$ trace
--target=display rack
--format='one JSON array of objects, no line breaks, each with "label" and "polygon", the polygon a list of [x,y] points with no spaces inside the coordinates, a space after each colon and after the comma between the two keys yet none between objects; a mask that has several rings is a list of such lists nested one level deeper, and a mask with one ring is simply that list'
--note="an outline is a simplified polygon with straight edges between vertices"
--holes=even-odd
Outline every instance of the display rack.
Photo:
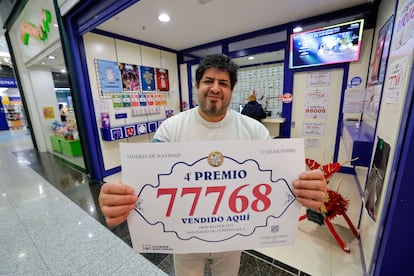
[{"label": "display rack", "polygon": [[19,105],[13,104],[8,104],[10,105],[5,105],[6,113],[6,118],[9,124],[9,127],[13,129],[16,128],[22,128],[23,126],[23,124],[21,118],[22,118]]}]

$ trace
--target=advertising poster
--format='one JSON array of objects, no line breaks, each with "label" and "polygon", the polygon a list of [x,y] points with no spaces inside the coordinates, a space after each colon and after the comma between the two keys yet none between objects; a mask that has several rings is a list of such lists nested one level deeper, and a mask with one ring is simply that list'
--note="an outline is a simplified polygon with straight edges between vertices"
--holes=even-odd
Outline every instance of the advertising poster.
[{"label": "advertising poster", "polygon": [[315,87],[328,86],[330,83],[330,72],[328,71],[316,71],[307,74],[307,87]]},{"label": "advertising poster", "polygon": [[343,107],[342,113],[361,113],[363,112],[365,96],[365,90],[363,89],[355,89],[349,88],[345,90],[345,93]]},{"label": "advertising poster", "polygon": [[171,253],[216,252],[271,247],[291,244],[295,241],[301,207],[292,192],[291,183],[298,178],[299,173],[305,171],[304,146],[303,139],[271,139],[250,141],[220,141],[161,143],[120,143],[123,182],[132,184],[139,199],[135,209],[128,216],[128,225],[134,250],[143,253]]},{"label": "advertising poster", "polygon": [[122,83],[122,87],[124,92],[131,92],[140,91],[140,90],[139,69],[137,65],[130,64],[124,63],[119,63],[119,68],[121,73]]},{"label": "advertising poster", "polygon": [[100,88],[102,93],[117,93],[122,92],[122,87],[120,70],[117,62],[111,61],[95,59],[98,70]]},{"label": "advertising poster", "polygon": [[54,111],[54,107],[52,106],[47,106],[42,108],[43,109],[43,113],[44,119],[54,119],[55,117]]},{"label": "advertising poster", "polygon": [[383,84],[385,75],[386,64],[388,57],[389,52],[392,33],[393,23],[393,17],[391,17],[379,31],[378,40],[373,63],[370,66],[370,78],[369,80],[370,84]]},{"label": "advertising poster", "polygon": [[406,73],[407,62],[407,58],[405,57],[399,59],[392,62],[388,67],[388,71],[387,80],[384,91],[384,103],[399,103],[401,100],[401,93],[403,93],[402,89],[401,89],[405,81],[404,77]]},{"label": "advertising poster", "polygon": [[412,16],[414,5],[414,0],[406,0],[404,1],[400,1],[399,8],[395,22],[394,35],[393,33],[391,52],[393,52],[393,55],[402,55],[407,54],[405,55],[411,54],[413,41],[412,42],[413,37],[414,25],[414,17]]},{"label": "advertising poster", "polygon": [[162,92],[169,91],[169,80],[168,71],[167,69],[157,68],[156,69],[157,87],[158,91],[164,91]]},{"label": "advertising poster", "polygon": [[302,135],[305,136],[317,136],[319,137],[324,136],[325,130],[325,123],[317,123],[307,122],[303,122]]},{"label": "advertising poster", "polygon": [[149,91],[154,91],[154,93],[156,89],[155,86],[155,69],[152,67],[144,66],[140,66],[140,72],[142,87],[142,89],[144,92]]},{"label": "advertising poster", "polygon": [[321,119],[326,119],[327,115],[328,93],[326,90],[307,90],[305,95],[304,118]]},{"label": "advertising poster", "polygon": [[320,148],[320,139],[310,138],[306,138],[305,141],[305,148]]}]

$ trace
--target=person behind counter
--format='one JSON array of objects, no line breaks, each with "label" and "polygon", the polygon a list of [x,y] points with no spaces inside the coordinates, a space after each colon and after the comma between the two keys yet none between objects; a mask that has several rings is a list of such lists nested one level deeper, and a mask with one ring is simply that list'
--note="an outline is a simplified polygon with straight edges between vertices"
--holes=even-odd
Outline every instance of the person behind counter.
[{"label": "person behind counter", "polygon": [[248,102],[243,108],[241,112],[241,114],[245,115],[257,120],[257,121],[261,121],[263,119],[267,117],[267,116],[261,104],[257,102],[256,96],[257,95],[253,94],[248,97]]},{"label": "person behind counter", "polygon": [[[215,54],[204,57],[196,70],[195,82],[196,94],[200,106],[185,111],[166,119],[158,129],[153,138],[153,142],[166,142],[220,140],[258,140],[271,139],[269,132],[262,124],[229,108],[233,90],[237,80],[237,72],[238,66],[228,56],[220,54]],[[230,251],[226,252],[178,254],[174,254],[175,276],[200,276],[204,275],[205,262],[210,261],[212,275],[219,276],[237,276],[239,271],[241,251]],[[99,198],[99,204],[108,226],[115,226],[125,221],[131,211],[135,208],[138,198],[133,188],[123,183],[112,183],[108,182],[101,187]],[[306,207],[317,209],[323,204],[327,190],[327,183],[321,170],[312,170],[300,174],[292,184],[296,200]]]}]

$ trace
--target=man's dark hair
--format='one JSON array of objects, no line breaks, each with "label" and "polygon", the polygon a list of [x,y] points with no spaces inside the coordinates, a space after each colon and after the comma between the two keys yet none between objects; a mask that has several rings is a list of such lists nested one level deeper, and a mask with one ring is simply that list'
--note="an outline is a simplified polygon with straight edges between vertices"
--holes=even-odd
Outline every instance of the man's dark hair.
[{"label": "man's dark hair", "polygon": [[196,70],[196,82],[199,83],[205,71],[210,68],[217,68],[228,72],[230,77],[232,91],[237,82],[237,73],[239,66],[229,57],[223,54],[212,54],[204,57],[201,61]]}]

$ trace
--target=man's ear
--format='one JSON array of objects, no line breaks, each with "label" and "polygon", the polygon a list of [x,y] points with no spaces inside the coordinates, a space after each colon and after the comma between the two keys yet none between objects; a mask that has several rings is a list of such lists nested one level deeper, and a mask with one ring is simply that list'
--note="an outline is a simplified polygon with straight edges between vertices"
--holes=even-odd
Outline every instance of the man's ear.
[{"label": "man's ear", "polygon": [[194,85],[197,90],[199,87],[199,83],[197,82],[196,81]]}]

